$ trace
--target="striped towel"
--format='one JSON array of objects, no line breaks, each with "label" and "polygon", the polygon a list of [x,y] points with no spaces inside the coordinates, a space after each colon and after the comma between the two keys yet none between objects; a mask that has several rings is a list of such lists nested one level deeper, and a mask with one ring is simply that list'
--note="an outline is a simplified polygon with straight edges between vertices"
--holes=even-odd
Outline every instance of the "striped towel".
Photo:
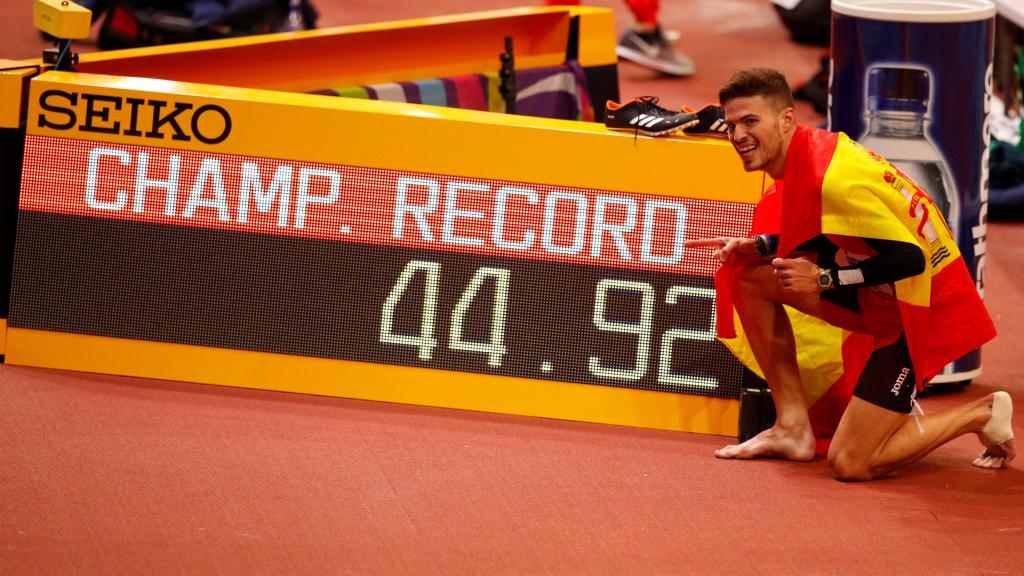
[{"label": "striped towel", "polygon": [[[500,80],[497,73],[455,76],[446,78],[347,87],[312,91],[316,94],[411,103],[496,112],[505,112],[505,104],[499,93]],[[521,115],[552,118],[594,121],[593,107],[588,96],[582,68],[574,61],[562,66],[517,70],[517,113]]]}]

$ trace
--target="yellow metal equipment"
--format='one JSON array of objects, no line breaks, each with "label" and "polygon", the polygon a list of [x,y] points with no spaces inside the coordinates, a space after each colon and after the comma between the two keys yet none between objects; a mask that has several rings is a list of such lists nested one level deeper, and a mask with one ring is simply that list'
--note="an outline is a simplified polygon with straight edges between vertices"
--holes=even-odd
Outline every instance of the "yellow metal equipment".
[{"label": "yellow metal equipment", "polygon": [[91,11],[68,0],[34,0],[34,24],[36,28],[58,39],[83,39],[89,37],[91,24]]},{"label": "yellow metal equipment", "polygon": [[[580,16],[580,62],[586,67],[615,66],[611,12],[590,8],[513,10],[262,38],[222,41],[83,56],[78,72],[45,72],[28,81],[0,82],[0,104],[27,103],[3,129],[23,154],[12,306],[5,330],[7,363],[728,435],[737,429],[739,372],[687,355],[715,353],[710,258],[677,251],[683,237],[744,232],[763,180],[741,170],[727,141],[698,137],[648,138],[607,131],[601,124],[284,92],[475,71],[486,58],[496,63],[501,39],[511,29],[517,34],[517,62],[555,63],[563,57],[569,17]],[[414,50],[403,63],[382,58],[347,70],[327,48],[390,45],[398,39],[413,47],[444,41],[443,48]],[[247,60],[266,57],[266,76],[259,76]],[[3,187],[16,176],[0,173]]]}]

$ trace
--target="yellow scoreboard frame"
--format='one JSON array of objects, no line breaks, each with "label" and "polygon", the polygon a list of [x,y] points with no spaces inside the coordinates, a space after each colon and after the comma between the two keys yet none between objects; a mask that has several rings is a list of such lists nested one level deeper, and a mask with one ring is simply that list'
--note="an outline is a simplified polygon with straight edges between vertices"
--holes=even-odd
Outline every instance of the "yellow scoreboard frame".
[{"label": "yellow scoreboard frame", "polygon": [[[244,157],[435,175],[637,195],[750,205],[761,196],[762,177],[743,173],[728,142],[714,138],[682,137],[654,139],[607,131],[602,125],[398,103],[360,100],[124,76],[49,71],[28,81],[27,110],[21,117],[32,151],[27,151],[21,210],[48,202],[45,191],[31,189],[32,174],[61,169],[76,149],[104,150],[114,164],[140,151],[192,154],[198,159]],[[737,433],[738,401],[734,399],[504,375],[489,374],[86,334],[73,331],[18,327],[15,297],[5,339],[0,325],[0,352],[12,364],[474,410],[727,435]],[[596,21],[607,46],[614,47],[608,11],[581,9]],[[27,67],[6,76],[19,85],[31,75]],[[30,232],[19,229],[18,244],[31,243]],[[158,52],[130,52],[133,57],[157,57]],[[8,89],[0,101],[10,106],[14,91]],[[511,15],[519,19],[534,12],[526,9]],[[92,203],[108,210],[113,201],[97,202]],[[540,9],[535,12],[548,18],[552,9]],[[227,41],[233,51],[245,42]],[[453,17],[460,25],[471,17]],[[168,111],[181,110],[168,122]]]}]

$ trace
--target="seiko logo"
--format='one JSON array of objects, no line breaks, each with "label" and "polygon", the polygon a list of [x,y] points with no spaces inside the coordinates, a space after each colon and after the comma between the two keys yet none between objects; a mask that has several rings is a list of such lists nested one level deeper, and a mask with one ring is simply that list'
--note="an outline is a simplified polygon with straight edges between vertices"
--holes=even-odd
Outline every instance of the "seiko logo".
[{"label": "seiko logo", "polygon": [[195,107],[192,103],[145,99],[50,90],[46,90],[39,96],[39,105],[45,112],[38,115],[38,127],[59,130],[70,130],[76,128],[80,131],[159,139],[168,138],[179,141],[190,141],[194,139],[206,144],[217,144],[224,141],[230,134],[232,127],[231,115],[221,106],[210,104]]},{"label": "seiko logo", "polygon": [[894,395],[898,396],[900,390],[902,386],[910,372],[909,368],[905,367],[902,370],[900,375],[895,382],[890,392]]}]

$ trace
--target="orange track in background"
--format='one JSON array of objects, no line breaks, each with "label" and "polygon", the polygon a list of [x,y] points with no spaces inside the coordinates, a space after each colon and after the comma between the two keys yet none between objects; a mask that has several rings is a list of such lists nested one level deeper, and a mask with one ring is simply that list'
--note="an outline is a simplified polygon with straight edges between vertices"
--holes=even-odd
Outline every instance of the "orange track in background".
[{"label": "orange track in background", "polygon": [[[199,574],[827,574],[1024,574],[1024,458],[1005,471],[980,471],[968,464],[979,449],[974,437],[962,437],[891,478],[863,485],[832,481],[827,463],[737,462],[715,460],[710,453],[728,438],[271,392],[0,366],[0,574],[182,573]],[[696,60],[696,77],[668,80],[626,63],[620,66],[621,95],[656,94],[670,107],[714,100],[717,88],[736,67],[757,64],[779,67],[796,83],[816,71],[818,50],[789,43],[768,2],[762,0],[662,1],[662,24],[682,32],[680,46]],[[924,410],[935,411],[1000,388],[1015,394],[1017,437],[1024,433],[1024,342],[1023,228],[1018,222],[989,225],[986,300],[1001,335],[984,351],[984,374],[966,390],[924,398]],[[514,6],[516,2],[316,0],[325,26]],[[32,58],[44,44],[29,28],[30,3],[17,1],[0,14],[0,57]],[[616,10],[620,30],[630,22],[623,2],[593,2]],[[801,106],[801,120],[815,124],[820,118]]]}]

